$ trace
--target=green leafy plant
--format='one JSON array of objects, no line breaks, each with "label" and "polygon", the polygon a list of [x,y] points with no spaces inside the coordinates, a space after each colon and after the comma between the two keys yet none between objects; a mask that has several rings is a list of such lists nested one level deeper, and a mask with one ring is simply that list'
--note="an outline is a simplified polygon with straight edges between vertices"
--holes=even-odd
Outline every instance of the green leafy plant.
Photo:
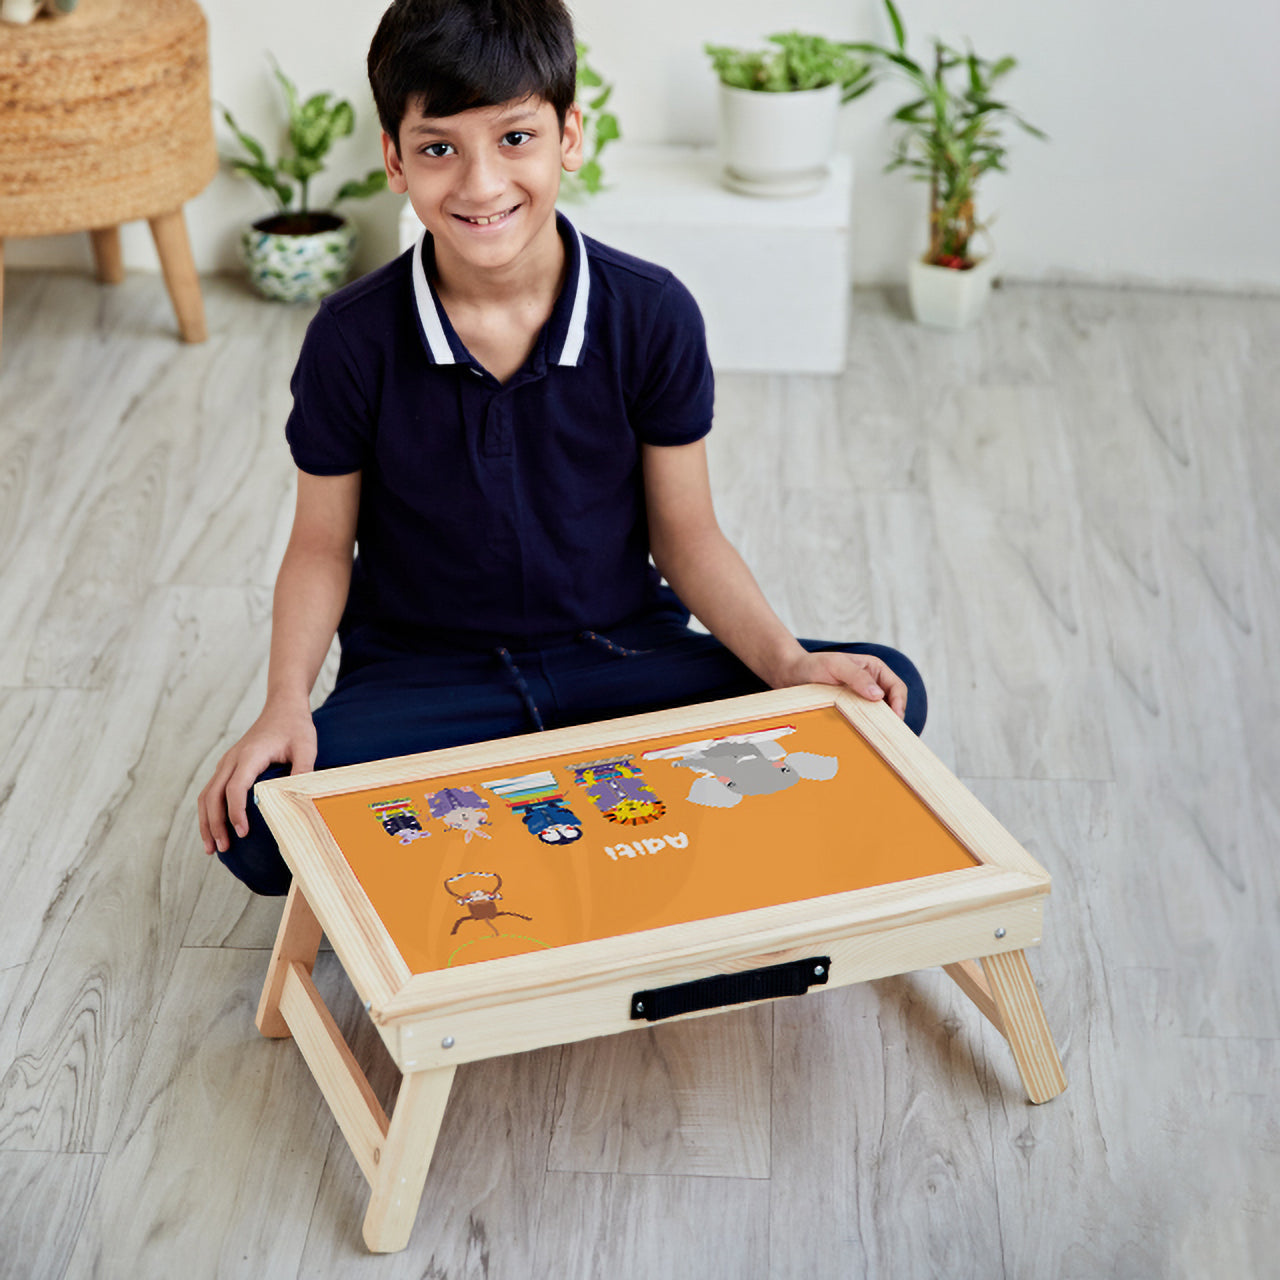
[{"label": "green leafy plant", "polygon": [[776,48],[763,50],[748,50],[707,43],[704,48],[720,81],[728,87],[765,92],[791,92],[817,89],[836,83],[841,87],[841,102],[846,103],[866,92],[874,82],[870,63],[852,51],[854,46],[831,41],[822,36],[808,35],[792,31],[766,37]]},{"label": "green leafy plant", "polygon": [[[248,156],[226,157],[234,170],[259,184],[272,198],[280,214],[289,218],[303,234],[310,224],[331,223],[335,217],[330,210],[341,201],[369,197],[387,188],[386,174],[382,166],[372,170],[362,179],[343,182],[324,211],[312,210],[310,200],[310,182],[326,169],[326,158],[334,143],[352,134],[355,126],[355,112],[350,102],[323,91],[303,101],[293,83],[272,59],[273,72],[282,90],[287,112],[287,146],[273,162],[262,144],[241,129],[228,109],[222,108],[223,118]],[[295,195],[299,204],[294,210]]]},{"label": "green leafy plant", "polygon": [[1003,141],[1003,124],[1012,123],[1039,139],[1047,136],[995,95],[996,84],[1018,65],[1012,56],[986,61],[970,49],[962,53],[934,37],[932,70],[912,59],[906,52],[906,30],[893,0],[883,0],[895,39],[894,48],[861,42],[852,47],[872,57],[877,66],[908,81],[916,95],[890,118],[902,128],[886,171],[907,168],[916,180],[930,182],[929,245],[925,262],[962,270],[973,266],[971,240],[986,224],[978,223],[975,210],[976,192],[980,177],[991,170],[1005,172],[1006,148]]},{"label": "green leafy plant", "polygon": [[577,45],[577,83],[576,100],[583,112],[584,163],[576,173],[564,175],[561,190],[570,196],[594,195],[604,187],[604,177],[600,156],[608,145],[622,136],[616,115],[605,109],[613,93],[613,87],[586,61],[589,47],[578,40]]}]

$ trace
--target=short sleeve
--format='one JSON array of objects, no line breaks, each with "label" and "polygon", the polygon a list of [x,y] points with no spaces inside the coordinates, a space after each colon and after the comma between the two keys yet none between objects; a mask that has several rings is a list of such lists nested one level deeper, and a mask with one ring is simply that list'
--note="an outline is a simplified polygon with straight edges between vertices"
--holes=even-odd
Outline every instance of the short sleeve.
[{"label": "short sleeve", "polygon": [[317,475],[341,475],[364,469],[372,448],[374,421],[358,362],[342,334],[337,319],[323,304],[309,325],[291,382],[293,405],[286,426],[286,436],[296,465],[304,472]]},{"label": "short sleeve", "polygon": [[714,378],[706,346],[705,328],[700,311],[688,289],[675,277],[668,275],[658,294],[653,312],[648,318],[648,332],[639,390],[631,410],[632,425],[642,443],[677,446],[699,440],[711,430],[714,402]]}]

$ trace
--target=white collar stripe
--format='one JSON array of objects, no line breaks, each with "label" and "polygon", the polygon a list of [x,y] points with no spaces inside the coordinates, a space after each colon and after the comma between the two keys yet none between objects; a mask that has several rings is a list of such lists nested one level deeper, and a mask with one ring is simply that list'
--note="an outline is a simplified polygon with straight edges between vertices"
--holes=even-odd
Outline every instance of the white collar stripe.
[{"label": "white collar stripe", "polygon": [[576,227],[572,227],[578,245],[578,272],[573,307],[564,344],[556,364],[574,366],[579,363],[585,340],[589,295],[589,273],[586,247],[582,236]]},{"label": "white collar stripe", "polygon": [[438,364],[455,364],[456,360],[444,331],[437,309],[434,294],[426,277],[423,259],[424,245],[427,232],[424,228],[415,246],[412,271],[414,293],[421,323],[434,362]]}]

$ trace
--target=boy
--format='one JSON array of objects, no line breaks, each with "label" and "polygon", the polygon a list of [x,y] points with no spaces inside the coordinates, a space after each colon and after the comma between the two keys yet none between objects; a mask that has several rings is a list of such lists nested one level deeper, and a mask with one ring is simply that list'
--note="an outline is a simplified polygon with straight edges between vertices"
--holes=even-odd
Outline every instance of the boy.
[{"label": "boy", "polygon": [[[847,685],[866,699],[883,699],[918,732],[926,715],[923,684],[907,659],[891,650],[796,641],[778,619],[714,519],[703,442],[712,422],[712,377],[697,305],[670,273],[582,237],[555,209],[560,172],[583,162],[572,26],[560,0],[396,0],[382,17],[368,59],[390,188],[408,196],[426,231],[416,249],[327,299],[310,325],[293,379],[294,405],[285,431],[299,472],[295,521],[275,590],[267,700],[260,718],[224,756],[198,802],[204,844],[256,893],[285,893],[290,874],[248,793],[257,777],[352,763],[813,681]],[[312,717],[307,700],[336,628],[343,652],[334,692]],[[688,629],[690,609],[713,634]]]}]

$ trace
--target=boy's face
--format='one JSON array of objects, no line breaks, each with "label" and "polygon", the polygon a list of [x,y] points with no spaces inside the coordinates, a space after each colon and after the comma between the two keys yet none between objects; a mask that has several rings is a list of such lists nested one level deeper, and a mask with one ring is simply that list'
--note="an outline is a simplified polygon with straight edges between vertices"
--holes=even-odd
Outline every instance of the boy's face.
[{"label": "boy's face", "polygon": [[416,101],[408,108],[400,127],[398,148],[386,133],[381,136],[390,189],[408,196],[417,216],[433,235],[438,264],[443,268],[488,271],[515,265],[539,251],[555,236],[554,210],[562,169],[575,170],[582,164],[582,126],[580,109],[570,108],[562,133],[553,105],[533,97],[437,118],[424,117]]}]

